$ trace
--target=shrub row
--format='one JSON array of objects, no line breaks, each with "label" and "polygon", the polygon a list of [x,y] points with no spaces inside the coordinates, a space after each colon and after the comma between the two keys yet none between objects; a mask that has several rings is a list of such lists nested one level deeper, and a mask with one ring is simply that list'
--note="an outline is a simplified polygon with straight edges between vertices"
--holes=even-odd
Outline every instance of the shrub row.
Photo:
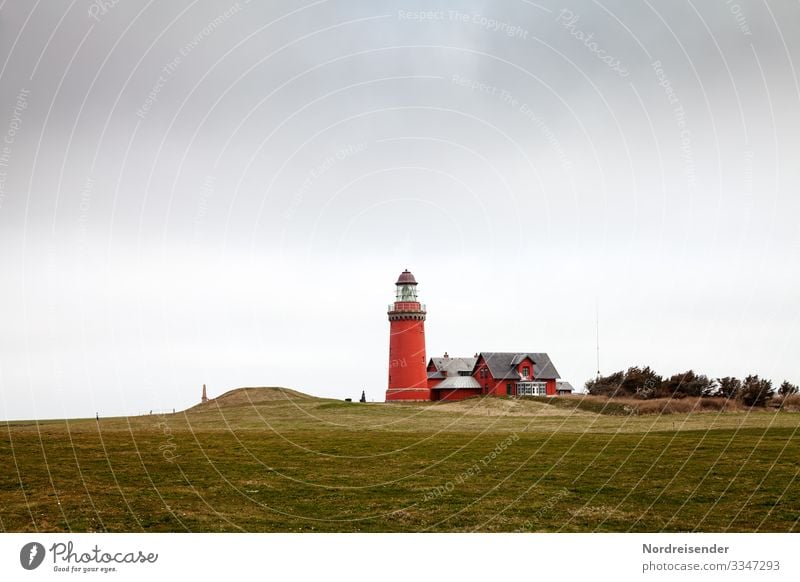
[{"label": "shrub row", "polygon": [[[771,380],[761,378],[753,373],[742,380],[734,377],[726,377],[714,379],[705,375],[697,374],[692,370],[673,375],[668,378],[663,377],[647,366],[643,367],[632,367],[625,371],[619,371],[607,376],[600,376],[585,383],[588,394],[613,398],[633,398],[641,400],[664,399],[674,400],[690,397],[735,400],[748,407],[764,406],[772,400],[776,393]],[[777,390],[777,395],[784,400],[798,394],[798,387],[785,380]],[[700,404],[710,408],[717,404]]]}]

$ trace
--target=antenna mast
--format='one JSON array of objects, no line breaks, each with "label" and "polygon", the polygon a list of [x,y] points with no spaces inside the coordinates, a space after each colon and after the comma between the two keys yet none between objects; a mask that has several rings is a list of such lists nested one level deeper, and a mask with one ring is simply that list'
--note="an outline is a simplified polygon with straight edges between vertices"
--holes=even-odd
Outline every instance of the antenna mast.
[{"label": "antenna mast", "polygon": [[596,297],[596,351],[597,373],[597,378],[599,378],[601,374],[600,371],[600,357],[599,334],[599,310],[598,301]]}]

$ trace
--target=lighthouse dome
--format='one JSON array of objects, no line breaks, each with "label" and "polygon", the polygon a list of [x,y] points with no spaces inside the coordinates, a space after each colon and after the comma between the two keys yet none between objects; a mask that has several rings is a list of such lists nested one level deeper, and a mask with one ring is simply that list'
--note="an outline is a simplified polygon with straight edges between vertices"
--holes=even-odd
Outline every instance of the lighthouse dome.
[{"label": "lighthouse dome", "polygon": [[396,280],[396,285],[416,285],[418,284],[415,278],[411,272],[406,269],[399,276],[397,282]]}]

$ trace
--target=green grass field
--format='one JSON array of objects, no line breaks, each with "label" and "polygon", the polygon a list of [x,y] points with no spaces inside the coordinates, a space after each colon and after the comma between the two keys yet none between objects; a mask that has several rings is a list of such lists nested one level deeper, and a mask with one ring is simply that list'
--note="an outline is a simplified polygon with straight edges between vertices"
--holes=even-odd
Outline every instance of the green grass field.
[{"label": "green grass field", "polygon": [[124,418],[3,423],[0,429],[0,529],[7,531],[275,531],[287,532],[466,531],[800,531],[800,413],[773,411],[632,416],[540,402],[489,398],[444,404],[360,404],[318,399],[285,389],[240,389],[182,413]]}]

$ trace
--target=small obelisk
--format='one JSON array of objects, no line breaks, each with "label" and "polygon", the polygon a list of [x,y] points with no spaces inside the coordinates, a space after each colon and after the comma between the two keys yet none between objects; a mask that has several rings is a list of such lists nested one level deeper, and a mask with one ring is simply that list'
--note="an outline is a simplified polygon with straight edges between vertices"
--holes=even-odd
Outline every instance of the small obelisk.
[{"label": "small obelisk", "polygon": [[201,403],[206,403],[208,400],[206,389],[206,385],[204,384],[203,383],[202,395],[201,399]]}]

